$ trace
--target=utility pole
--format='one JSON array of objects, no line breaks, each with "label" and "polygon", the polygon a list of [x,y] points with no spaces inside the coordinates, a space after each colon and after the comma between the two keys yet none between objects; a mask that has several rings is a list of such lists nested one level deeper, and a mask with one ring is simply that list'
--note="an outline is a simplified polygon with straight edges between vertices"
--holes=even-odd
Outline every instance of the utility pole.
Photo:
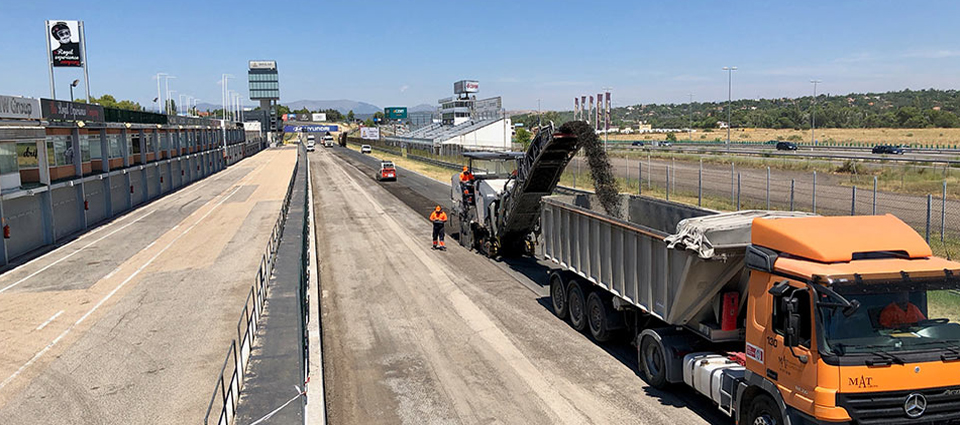
[{"label": "utility pole", "polygon": [[688,94],[689,98],[689,99],[687,111],[688,117],[688,130],[689,138],[692,142],[693,137],[692,120],[692,103],[693,95],[692,93]]},{"label": "utility pole", "polygon": [[811,132],[812,144],[816,145],[815,132],[815,109],[817,98],[817,84],[821,83],[821,80],[810,80],[814,88],[812,105],[811,114],[812,112],[811,119]]},{"label": "utility pole", "polygon": [[730,135],[731,127],[731,117],[732,95],[732,72],[738,69],[735,66],[733,67],[723,67],[722,69],[728,72],[728,99],[727,112],[728,118],[727,123],[727,139],[726,143],[729,152],[731,139]]}]

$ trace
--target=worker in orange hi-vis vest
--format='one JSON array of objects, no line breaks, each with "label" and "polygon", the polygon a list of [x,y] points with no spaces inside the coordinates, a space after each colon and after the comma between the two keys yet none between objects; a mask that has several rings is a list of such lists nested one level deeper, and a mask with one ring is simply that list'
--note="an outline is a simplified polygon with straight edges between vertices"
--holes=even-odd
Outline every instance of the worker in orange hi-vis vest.
[{"label": "worker in orange hi-vis vest", "polygon": [[444,226],[447,220],[448,220],[447,215],[442,209],[440,205],[437,205],[430,216],[430,220],[433,224],[433,233],[432,235],[433,249],[445,250],[444,237]]}]

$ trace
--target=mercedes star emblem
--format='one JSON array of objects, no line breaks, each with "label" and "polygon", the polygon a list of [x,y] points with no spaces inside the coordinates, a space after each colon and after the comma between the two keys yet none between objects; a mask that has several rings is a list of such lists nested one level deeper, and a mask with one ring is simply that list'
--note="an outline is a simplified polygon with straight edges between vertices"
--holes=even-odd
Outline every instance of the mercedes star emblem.
[{"label": "mercedes star emblem", "polygon": [[911,418],[917,418],[923,415],[927,406],[927,400],[922,394],[916,393],[912,393],[906,397],[904,404],[904,410],[907,416]]}]

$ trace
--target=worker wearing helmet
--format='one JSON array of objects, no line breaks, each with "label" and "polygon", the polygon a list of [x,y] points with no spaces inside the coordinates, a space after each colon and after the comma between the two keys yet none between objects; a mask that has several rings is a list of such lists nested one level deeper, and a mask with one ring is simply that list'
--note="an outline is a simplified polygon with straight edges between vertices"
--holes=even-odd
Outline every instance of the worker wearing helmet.
[{"label": "worker wearing helmet", "polygon": [[463,166],[462,172],[460,175],[460,182],[462,183],[473,182],[475,178],[474,177],[473,175],[469,170],[468,166]]},{"label": "worker wearing helmet", "polygon": [[442,209],[440,205],[437,205],[429,217],[431,222],[433,223],[433,233],[432,235],[433,249],[445,250],[444,237],[444,226],[447,220],[448,220],[447,215]]}]

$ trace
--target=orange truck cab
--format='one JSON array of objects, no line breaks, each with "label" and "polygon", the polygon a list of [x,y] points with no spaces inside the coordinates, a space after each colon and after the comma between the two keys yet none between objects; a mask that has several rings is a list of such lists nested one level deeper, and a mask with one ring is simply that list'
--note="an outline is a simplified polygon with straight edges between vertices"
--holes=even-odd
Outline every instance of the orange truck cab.
[{"label": "orange truck cab", "polygon": [[789,423],[924,424],[960,422],[960,263],[934,257],[929,246],[915,230],[891,215],[848,217],[811,217],[753,221],[746,261],[749,277],[746,295],[744,373],[728,390],[738,423],[762,424]]}]

